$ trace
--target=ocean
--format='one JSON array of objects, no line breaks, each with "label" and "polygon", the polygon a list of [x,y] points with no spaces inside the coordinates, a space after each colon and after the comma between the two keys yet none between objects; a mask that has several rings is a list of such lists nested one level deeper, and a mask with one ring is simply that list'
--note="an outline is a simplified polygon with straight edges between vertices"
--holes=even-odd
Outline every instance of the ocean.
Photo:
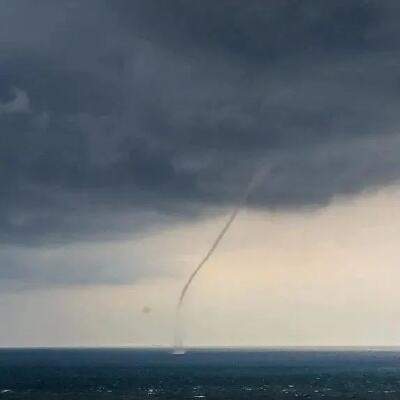
[{"label": "ocean", "polygon": [[193,349],[182,355],[174,355],[167,349],[102,348],[98,349],[0,349],[0,399],[141,399],[344,399],[400,399],[400,351],[396,349],[257,349]]}]

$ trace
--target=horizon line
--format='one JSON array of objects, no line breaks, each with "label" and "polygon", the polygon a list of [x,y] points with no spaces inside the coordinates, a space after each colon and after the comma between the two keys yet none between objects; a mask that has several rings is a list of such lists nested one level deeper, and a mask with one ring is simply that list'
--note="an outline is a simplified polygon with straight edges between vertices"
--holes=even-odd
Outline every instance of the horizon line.
[{"label": "horizon line", "polygon": [[[213,351],[217,350],[258,351],[285,351],[289,350],[298,351],[326,350],[339,351],[361,350],[368,351],[381,351],[400,350],[400,345],[270,345],[260,346],[254,345],[234,346],[194,345],[192,346],[185,346],[186,351],[208,350]],[[70,350],[119,350],[173,350],[174,346],[160,345],[132,345],[61,345],[39,346],[22,345],[0,346],[0,350]]]}]

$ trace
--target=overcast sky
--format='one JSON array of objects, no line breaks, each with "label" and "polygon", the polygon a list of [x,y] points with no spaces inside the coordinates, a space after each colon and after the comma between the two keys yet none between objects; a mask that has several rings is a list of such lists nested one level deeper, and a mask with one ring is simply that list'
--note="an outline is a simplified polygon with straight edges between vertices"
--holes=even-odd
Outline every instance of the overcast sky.
[{"label": "overcast sky", "polygon": [[187,340],[192,345],[345,345],[400,344],[400,329],[393,324],[400,312],[397,239],[400,226],[398,209],[400,168],[400,3],[395,0],[200,0],[0,0],[0,319],[0,345],[169,345],[172,340],[174,308],[182,285],[215,238],[228,215],[254,176],[262,176],[221,247],[194,285],[184,309]]}]

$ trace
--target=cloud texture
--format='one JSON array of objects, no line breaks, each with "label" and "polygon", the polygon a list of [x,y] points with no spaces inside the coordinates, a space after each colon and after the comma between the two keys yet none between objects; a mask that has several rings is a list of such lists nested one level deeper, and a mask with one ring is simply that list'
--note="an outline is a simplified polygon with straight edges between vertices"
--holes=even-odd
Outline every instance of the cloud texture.
[{"label": "cloud texture", "polygon": [[236,201],[253,171],[262,167],[269,171],[266,178],[248,201],[252,207],[283,209],[326,205],[336,196],[348,195],[396,182],[400,175],[399,151],[400,59],[400,4],[393,0],[338,0],[327,2],[315,0],[250,1],[232,0],[109,1],[49,0],[0,2],[0,240],[4,246],[43,246],[139,234],[172,219],[187,219]]}]

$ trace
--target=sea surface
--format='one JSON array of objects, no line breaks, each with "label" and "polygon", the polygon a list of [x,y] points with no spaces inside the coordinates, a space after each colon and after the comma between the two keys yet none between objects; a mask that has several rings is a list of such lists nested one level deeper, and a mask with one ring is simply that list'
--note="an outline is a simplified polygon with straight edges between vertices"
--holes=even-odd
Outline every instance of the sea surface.
[{"label": "sea surface", "polygon": [[182,355],[174,355],[167,349],[134,349],[130,348],[104,349],[0,349],[0,399],[153,399],[346,399],[400,399],[400,349],[257,349],[193,349]]}]

